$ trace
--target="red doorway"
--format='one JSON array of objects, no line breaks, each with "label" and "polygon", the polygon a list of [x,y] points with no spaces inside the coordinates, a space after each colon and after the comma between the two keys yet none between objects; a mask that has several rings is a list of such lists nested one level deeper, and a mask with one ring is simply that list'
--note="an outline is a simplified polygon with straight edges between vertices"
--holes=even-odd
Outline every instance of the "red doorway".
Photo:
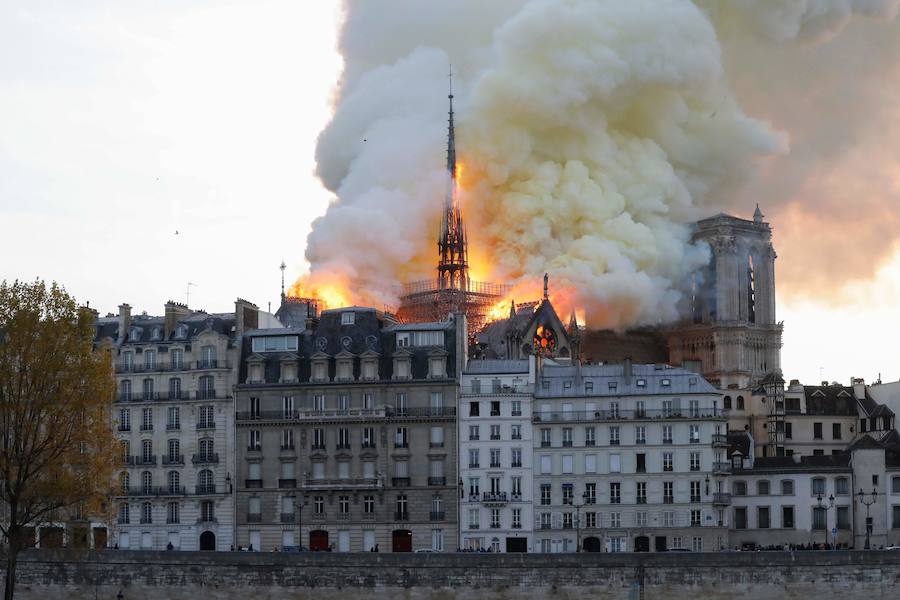
[{"label": "red doorway", "polygon": [[309,535],[309,551],[327,551],[329,547],[328,536],[328,532],[323,530],[312,530]]},{"label": "red doorway", "polygon": [[412,534],[410,530],[394,530],[392,536],[392,552],[412,552]]}]

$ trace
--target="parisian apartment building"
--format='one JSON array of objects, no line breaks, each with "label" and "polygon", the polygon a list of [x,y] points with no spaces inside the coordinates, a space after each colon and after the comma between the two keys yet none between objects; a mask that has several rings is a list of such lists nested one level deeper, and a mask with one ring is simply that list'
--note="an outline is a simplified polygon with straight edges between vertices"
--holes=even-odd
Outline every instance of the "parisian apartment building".
[{"label": "parisian apartment building", "polygon": [[660,364],[630,364],[594,365],[568,364],[547,360],[538,365],[533,402],[535,552],[607,551],[664,551],[675,548],[709,552],[726,547],[729,523],[727,483],[731,468],[727,458],[727,425],[718,391],[696,373]]},{"label": "parisian apartment building", "polygon": [[489,550],[493,552],[534,552],[532,408],[536,359],[532,356],[521,360],[469,360],[460,380],[459,454],[463,491],[460,501],[460,548],[471,551]]},{"label": "parisian apartment building", "polygon": [[96,343],[113,351],[117,391],[113,411],[114,427],[120,446],[121,466],[116,483],[115,520],[109,545],[122,549],[229,550],[233,544],[234,405],[232,392],[240,356],[240,338],[245,328],[258,328],[261,314],[253,304],[238,298],[234,313],[208,314],[174,302],[166,303],[164,316],[134,315],[128,303],[120,306],[118,314],[97,319]]},{"label": "parisian apartment building", "polygon": [[458,538],[457,406],[459,377],[466,352],[465,318],[461,316],[437,323],[399,324],[394,318],[372,308],[352,307],[307,313],[308,318],[292,319],[281,307],[281,318],[288,326],[250,330],[243,336],[239,379],[235,388],[236,502],[237,547],[265,551],[303,548],[315,551],[445,551],[455,549]]}]

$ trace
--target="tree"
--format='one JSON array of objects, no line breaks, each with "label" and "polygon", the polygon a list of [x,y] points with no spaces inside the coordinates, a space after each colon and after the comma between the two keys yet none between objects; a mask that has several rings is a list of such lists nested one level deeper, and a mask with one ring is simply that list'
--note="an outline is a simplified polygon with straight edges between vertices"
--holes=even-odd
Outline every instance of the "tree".
[{"label": "tree", "polygon": [[110,355],[93,347],[93,317],[88,310],[78,308],[74,299],[54,283],[48,288],[43,281],[7,283],[4,279],[0,284],[0,503],[6,514],[0,517],[0,528],[8,543],[5,600],[13,599],[18,553],[33,543],[23,535],[31,528],[51,520],[57,520],[64,510],[99,516],[108,510],[117,453],[111,426],[111,402],[116,391]]}]

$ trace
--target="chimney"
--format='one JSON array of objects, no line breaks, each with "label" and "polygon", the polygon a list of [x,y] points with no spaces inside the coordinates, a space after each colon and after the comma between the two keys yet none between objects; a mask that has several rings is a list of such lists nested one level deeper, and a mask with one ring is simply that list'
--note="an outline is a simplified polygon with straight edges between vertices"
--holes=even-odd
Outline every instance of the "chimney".
[{"label": "chimney", "polygon": [[625,385],[630,385],[632,377],[632,360],[630,356],[625,358],[623,365],[623,371],[624,381]]},{"label": "chimney", "polygon": [[119,306],[118,323],[118,338],[120,342],[126,339],[131,326],[131,305],[124,303]]},{"label": "chimney", "polygon": [[175,329],[179,320],[180,319],[190,315],[191,311],[186,305],[169,300],[165,306],[164,331],[164,339],[168,340]]},{"label": "chimney", "polygon": [[259,326],[259,310],[256,305],[239,297],[235,301],[236,336],[242,336],[246,330],[257,329]]}]

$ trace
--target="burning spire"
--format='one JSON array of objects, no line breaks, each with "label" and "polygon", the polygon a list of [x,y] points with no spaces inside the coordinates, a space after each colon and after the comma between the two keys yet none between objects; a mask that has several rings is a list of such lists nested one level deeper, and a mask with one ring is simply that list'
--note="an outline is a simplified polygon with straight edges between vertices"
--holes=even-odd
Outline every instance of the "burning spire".
[{"label": "burning spire", "polygon": [[447,173],[448,183],[445,197],[440,236],[438,240],[439,257],[438,274],[441,289],[452,289],[467,290],[469,282],[468,267],[467,242],[458,201],[458,168],[456,160],[452,83],[452,71],[451,69],[450,82],[447,151]]}]

